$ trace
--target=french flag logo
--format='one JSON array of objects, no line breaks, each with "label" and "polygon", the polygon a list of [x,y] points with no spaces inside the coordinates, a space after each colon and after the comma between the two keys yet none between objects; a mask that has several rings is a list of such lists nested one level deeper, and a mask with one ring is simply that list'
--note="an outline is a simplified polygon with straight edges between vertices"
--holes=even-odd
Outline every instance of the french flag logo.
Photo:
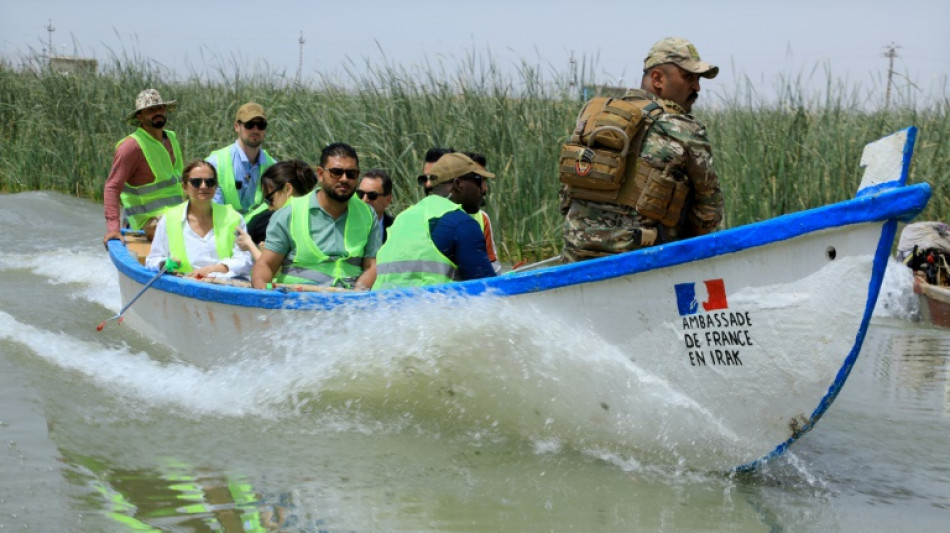
[{"label": "french flag logo", "polygon": [[[727,309],[728,305],[725,291],[723,278],[703,281],[702,286],[705,290],[705,299],[702,303],[703,310],[708,311]],[[676,294],[678,310],[680,316],[692,315],[698,313],[699,309],[700,300],[697,296],[696,287],[698,283],[681,283],[674,286]]]}]

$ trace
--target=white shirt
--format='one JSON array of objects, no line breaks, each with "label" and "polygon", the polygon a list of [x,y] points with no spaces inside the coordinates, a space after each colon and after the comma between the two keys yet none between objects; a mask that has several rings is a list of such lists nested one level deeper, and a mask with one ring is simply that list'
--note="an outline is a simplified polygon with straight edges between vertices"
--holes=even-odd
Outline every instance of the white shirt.
[{"label": "white shirt", "polygon": [[[228,266],[229,272],[225,273],[210,273],[211,277],[249,277],[253,263],[251,253],[240,249],[236,241],[234,244],[231,257],[223,259],[218,257],[213,227],[204,237],[198,236],[187,222],[187,207],[183,212],[183,216],[179,223],[183,225],[184,242],[188,257],[193,269],[197,269],[205,266],[221,264]],[[156,272],[170,255],[166,225],[167,217],[163,215],[158,222],[150,251],[145,263],[145,267]],[[246,226],[242,216],[240,228],[246,231]]]}]

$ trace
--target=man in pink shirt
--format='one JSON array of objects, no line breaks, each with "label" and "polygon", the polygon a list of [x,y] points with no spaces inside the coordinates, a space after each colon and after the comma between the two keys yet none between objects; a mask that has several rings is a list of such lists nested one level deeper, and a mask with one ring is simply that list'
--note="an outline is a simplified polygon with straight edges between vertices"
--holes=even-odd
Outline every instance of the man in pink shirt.
[{"label": "man in pink shirt", "polygon": [[165,130],[168,113],[177,109],[177,101],[164,101],[155,89],[147,89],[137,94],[136,109],[125,118],[130,125],[138,126],[136,130],[117,144],[112,167],[104,187],[104,210],[107,227],[103,242],[106,247],[109,240],[120,239],[123,219],[130,229],[154,232],[155,223],[165,208],[180,203],[184,200],[180,181],[183,165],[181,149],[174,132]]}]

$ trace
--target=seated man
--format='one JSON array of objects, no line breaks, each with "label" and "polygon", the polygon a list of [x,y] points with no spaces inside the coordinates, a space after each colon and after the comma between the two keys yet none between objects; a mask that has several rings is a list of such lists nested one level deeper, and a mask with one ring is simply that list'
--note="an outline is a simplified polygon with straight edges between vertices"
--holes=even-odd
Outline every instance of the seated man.
[{"label": "seated man", "polygon": [[392,203],[392,193],[393,183],[388,173],[381,169],[370,169],[364,174],[356,192],[357,196],[373,208],[382,227],[383,233],[382,242],[386,242],[388,229],[396,218],[385,210]]},{"label": "seated man", "polygon": [[477,222],[462,209],[462,205],[478,207],[481,200],[481,183],[483,179],[495,177],[465,155],[457,152],[444,155],[433,165],[423,184],[431,194],[399,215],[391,227],[387,243],[381,248],[378,256],[377,277],[373,290],[397,287],[419,286],[496,276],[488,257],[483,234]]},{"label": "seated man", "polygon": [[314,193],[292,199],[283,207],[274,213],[268,226],[263,250],[252,271],[252,286],[263,290],[275,277],[275,273],[281,269],[275,280],[282,283],[302,283],[367,290],[372,286],[376,276],[376,255],[381,245],[381,232],[374,210],[354,195],[359,176],[359,165],[357,153],[350,145],[334,142],[323,149],[317,173],[319,186]]},{"label": "seated man", "polygon": [[[482,229],[484,235],[488,256],[496,273],[500,273],[502,268],[501,264],[497,256],[491,220],[487,212],[482,209],[486,204],[487,197],[489,189],[487,180],[483,180],[481,188],[481,200],[477,210],[469,210],[467,206],[462,206],[479,224]],[[487,166],[487,159],[484,155],[474,152],[462,152],[474,161],[484,170]]]}]

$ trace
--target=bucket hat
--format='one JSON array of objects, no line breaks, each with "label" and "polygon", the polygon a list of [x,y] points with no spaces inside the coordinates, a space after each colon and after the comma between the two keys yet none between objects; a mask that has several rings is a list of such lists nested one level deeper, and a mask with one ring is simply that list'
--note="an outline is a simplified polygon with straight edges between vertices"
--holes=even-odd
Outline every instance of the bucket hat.
[{"label": "bucket hat", "polygon": [[132,125],[137,125],[136,115],[141,111],[148,108],[160,106],[165,106],[169,112],[174,111],[177,107],[177,100],[164,101],[158,91],[154,89],[145,89],[138,94],[136,98],[136,109],[125,118]]}]

